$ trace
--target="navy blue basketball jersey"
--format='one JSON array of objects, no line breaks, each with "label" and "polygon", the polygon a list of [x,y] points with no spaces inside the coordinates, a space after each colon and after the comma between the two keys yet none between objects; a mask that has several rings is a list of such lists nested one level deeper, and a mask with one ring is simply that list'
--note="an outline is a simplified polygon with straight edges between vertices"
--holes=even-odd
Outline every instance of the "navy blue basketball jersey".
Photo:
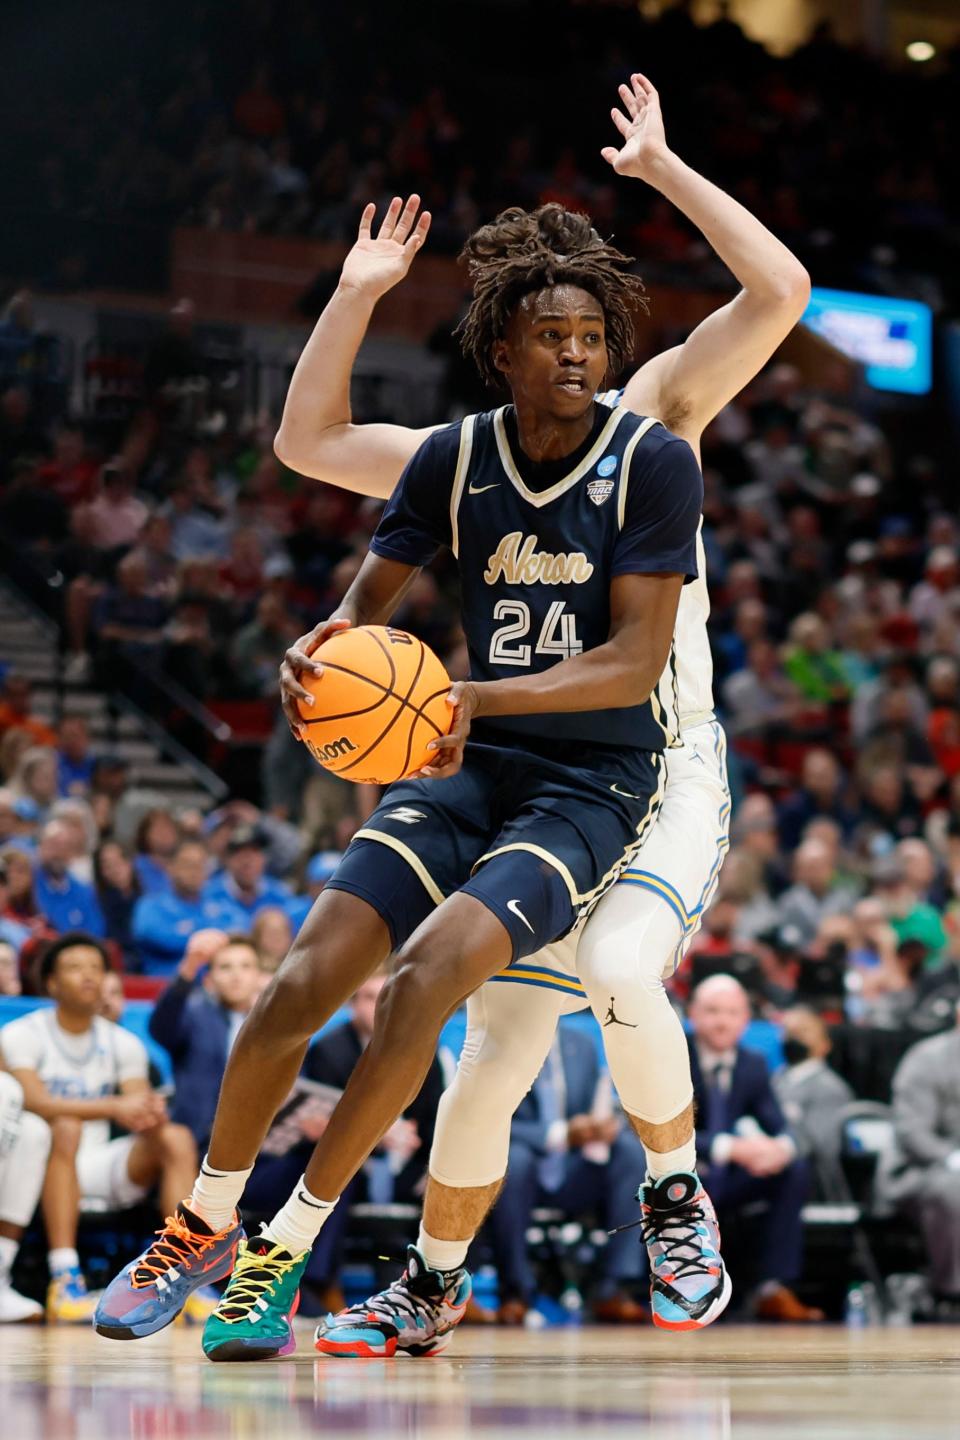
[{"label": "navy blue basketball jersey", "polygon": [[[691,448],[656,421],[617,407],[604,419],[586,455],[571,457],[571,470],[543,488],[532,490],[523,478],[512,449],[506,408],[468,417],[431,435],[410,461],[386,509],[370,546],[377,555],[412,565],[427,565],[442,545],[450,548],[457,559],[461,585],[463,623],[470,656],[471,679],[487,681],[538,672],[608,641],[611,581],[621,574],[673,573],[696,577],[696,542],[703,497],[702,477]],[[666,712],[662,685],[645,705],[583,712],[483,718],[483,730],[502,732],[505,745],[524,736],[657,751],[676,742],[676,715]],[[551,461],[551,477],[563,466]]]}]

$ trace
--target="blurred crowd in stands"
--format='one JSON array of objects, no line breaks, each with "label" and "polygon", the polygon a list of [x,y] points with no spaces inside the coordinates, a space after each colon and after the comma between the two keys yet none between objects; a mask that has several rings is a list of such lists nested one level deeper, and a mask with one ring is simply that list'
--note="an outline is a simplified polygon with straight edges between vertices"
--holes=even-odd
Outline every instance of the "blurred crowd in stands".
[{"label": "blurred crowd in stands", "polygon": [[[11,160],[8,187],[23,208],[54,215],[308,235],[340,241],[353,235],[362,203],[417,189],[430,193],[433,250],[457,250],[467,230],[505,205],[556,201],[588,208],[599,224],[644,257],[644,268],[716,273],[716,263],[703,244],[655,193],[613,186],[598,155],[608,136],[610,94],[638,63],[664,94],[671,141],[681,155],[736,194],[783,238],[823,283],[859,280],[884,289],[892,267],[940,274],[943,286],[953,287],[952,268],[943,264],[957,218],[958,188],[951,139],[957,116],[957,54],[940,58],[934,66],[897,67],[836,41],[827,22],[788,58],[773,58],[724,13],[708,25],[695,25],[685,2],[647,20],[628,4],[559,0],[549,9],[471,1],[433,8],[429,27],[411,27],[404,9],[378,0],[362,5],[242,0],[223,11],[177,1],[98,48],[95,25],[68,15],[60,23],[62,48],[86,55],[69,75],[43,61],[23,70],[33,87],[20,115],[22,140]],[[558,124],[556,96],[575,106],[576,124]],[[449,70],[469,35],[470,66]],[[543,86],[530,85],[529,55],[535,54]]]}]

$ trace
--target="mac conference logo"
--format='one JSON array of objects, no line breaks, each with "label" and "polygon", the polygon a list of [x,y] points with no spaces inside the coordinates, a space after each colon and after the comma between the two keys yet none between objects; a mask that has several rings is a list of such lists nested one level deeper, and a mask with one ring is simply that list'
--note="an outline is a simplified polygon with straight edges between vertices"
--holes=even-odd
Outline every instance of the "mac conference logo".
[{"label": "mac conference logo", "polygon": [[614,481],[612,477],[616,470],[618,462],[616,455],[607,455],[597,464],[597,476],[602,478],[595,478],[587,484],[587,492],[591,501],[598,507],[608,499],[614,490]]}]

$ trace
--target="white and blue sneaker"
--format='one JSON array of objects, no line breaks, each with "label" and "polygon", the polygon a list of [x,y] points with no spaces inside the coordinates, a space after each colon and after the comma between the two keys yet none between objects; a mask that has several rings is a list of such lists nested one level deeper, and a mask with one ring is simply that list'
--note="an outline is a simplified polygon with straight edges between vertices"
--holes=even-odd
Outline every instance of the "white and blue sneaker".
[{"label": "white and blue sneaker", "polygon": [[435,1355],[446,1349],[452,1338],[452,1332],[463,1317],[472,1291],[472,1281],[464,1268],[446,1272],[429,1269],[419,1249],[412,1245],[408,1247],[407,1266],[401,1278],[368,1300],[328,1316],[316,1330],[315,1347],[321,1354],[351,1358],[387,1358],[399,1351],[415,1356]]},{"label": "white and blue sneaker", "polygon": [[648,1255],[651,1278],[651,1304],[653,1324],[661,1328],[682,1331],[706,1327],[719,1317],[730,1301],[732,1286],[720,1253],[720,1232],[713,1204],[695,1173],[679,1172],[654,1181],[648,1180],[637,1194],[642,1206],[642,1232]]}]

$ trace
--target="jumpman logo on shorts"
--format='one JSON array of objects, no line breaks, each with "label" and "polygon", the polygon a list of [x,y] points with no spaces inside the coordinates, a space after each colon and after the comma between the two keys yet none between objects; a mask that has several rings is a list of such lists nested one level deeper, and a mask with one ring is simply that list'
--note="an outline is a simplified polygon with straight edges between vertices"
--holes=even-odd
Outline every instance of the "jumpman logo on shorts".
[{"label": "jumpman logo on shorts", "polygon": [[638,1024],[631,1024],[628,1022],[624,1022],[616,1017],[614,1008],[615,1002],[615,997],[611,997],[607,1014],[603,1023],[604,1027],[615,1024],[623,1026],[626,1028],[638,1028]]}]

